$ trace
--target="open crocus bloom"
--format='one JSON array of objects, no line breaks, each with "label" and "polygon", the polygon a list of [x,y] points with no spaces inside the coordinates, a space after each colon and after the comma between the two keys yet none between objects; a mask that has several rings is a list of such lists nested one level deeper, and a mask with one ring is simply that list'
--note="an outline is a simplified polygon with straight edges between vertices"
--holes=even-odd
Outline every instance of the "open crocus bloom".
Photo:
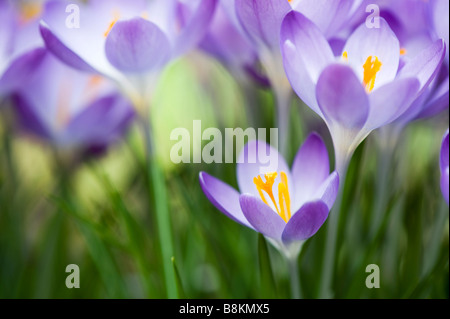
[{"label": "open crocus bloom", "polygon": [[357,28],[348,39],[340,57],[335,58],[328,43],[316,25],[299,12],[291,12],[284,19],[281,32],[281,42],[285,71],[292,86],[299,97],[312,109],[324,119],[331,133],[335,148],[338,171],[343,171],[349,159],[358,145],[371,131],[395,120],[407,110],[410,105],[428,86],[435,76],[444,58],[445,46],[442,40],[436,41],[408,62],[399,70],[400,45],[398,40],[384,19],[380,18],[380,28],[369,28],[364,24]]},{"label": "open crocus bloom", "polygon": [[314,22],[323,31],[327,38],[337,34],[361,4],[361,0],[352,1],[344,0],[335,0],[331,1],[325,0],[236,0],[235,4],[237,16],[240,23],[250,39],[255,45],[262,63],[274,88],[281,90],[283,85],[289,86],[282,68],[282,57],[280,51],[280,33],[282,22],[287,13],[293,10],[300,12]]},{"label": "open crocus bloom", "polygon": [[50,142],[58,147],[66,149],[101,150],[119,138],[131,122],[134,112],[131,103],[116,92],[115,86],[108,80],[97,75],[90,75],[70,68],[61,62],[48,52],[44,52],[44,57],[40,63],[22,84],[21,88],[14,96],[16,109],[21,123],[24,129]]},{"label": "open crocus bloom", "polygon": [[[290,247],[302,242],[315,234],[325,221],[337,195],[339,183],[337,172],[329,173],[329,162],[327,150],[321,138],[313,133],[307,139],[297,153],[291,171],[277,150],[261,141],[251,141],[244,148],[240,155],[237,166],[237,177],[240,193],[228,185],[204,172],[200,172],[200,184],[207,197],[219,210],[230,218],[242,224],[263,234],[279,249],[288,255],[292,251]],[[263,164],[260,159],[261,154],[267,155],[270,165]]]},{"label": "open crocus bloom", "polygon": [[442,142],[441,150],[440,155],[440,160],[441,180],[441,187],[442,193],[448,205],[449,203],[449,132],[447,129],[447,131],[444,135]]},{"label": "open crocus bloom", "polygon": [[[41,32],[47,48],[61,60],[72,67],[85,71],[102,74],[110,77],[121,83],[125,90],[134,88],[141,95],[150,88],[142,88],[150,79],[142,79],[143,75],[154,75],[169,61],[183,54],[196,45],[204,35],[215,8],[216,0],[195,0],[191,1],[173,0],[154,0],[150,1],[140,0],[125,1],[111,0],[92,0],[87,3],[72,1],[50,1],[47,5],[48,14],[41,24]],[[70,17],[69,13],[65,14],[67,6],[76,4],[79,9],[79,25]],[[138,74],[140,82],[136,83],[134,75]]]}]

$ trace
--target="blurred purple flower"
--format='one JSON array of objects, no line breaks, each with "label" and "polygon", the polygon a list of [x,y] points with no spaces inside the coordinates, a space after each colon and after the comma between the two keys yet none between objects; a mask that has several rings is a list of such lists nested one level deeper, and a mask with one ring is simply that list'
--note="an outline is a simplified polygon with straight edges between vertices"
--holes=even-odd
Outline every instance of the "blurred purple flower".
[{"label": "blurred purple flower", "polygon": [[209,27],[208,32],[200,44],[200,48],[217,59],[239,80],[244,80],[249,79],[264,87],[271,86],[268,80],[259,70],[258,65],[259,61],[257,51],[251,42],[245,35],[239,22],[235,12],[234,1],[223,0],[218,3],[212,22]]},{"label": "blurred purple flower", "polygon": [[238,20],[248,38],[252,43],[255,49],[264,72],[268,79],[273,90],[276,101],[277,121],[277,125],[279,132],[279,149],[284,155],[287,147],[287,137],[289,121],[289,113],[291,102],[292,91],[283,68],[282,59],[280,48],[280,33],[282,20],[286,14],[292,10],[290,3],[286,0],[235,0],[235,9]]},{"label": "blurred purple flower", "polygon": [[[449,43],[449,0],[431,0],[431,15],[433,23],[434,30],[438,38],[442,38],[446,43],[448,47]],[[446,63],[448,67],[449,61],[449,53],[447,50],[446,55]]]},{"label": "blurred purple flower", "polygon": [[440,162],[441,180],[440,185],[441,183],[441,188],[443,196],[448,204],[449,204],[449,130],[447,130],[443,137],[441,149],[440,154]]},{"label": "blurred purple flower", "polygon": [[292,90],[283,67],[283,59],[280,47],[280,34],[284,17],[293,10],[299,11],[314,21],[329,37],[338,34],[362,3],[362,0],[351,1],[347,0],[338,0],[332,1],[320,0],[237,0],[235,2],[237,16],[242,27],[256,48],[259,59],[277,99],[278,123],[280,142],[280,149],[284,154],[287,142],[286,138],[289,112]]},{"label": "blurred purple flower", "polygon": [[316,25],[327,39],[332,39],[339,36],[342,32],[346,33],[350,21],[361,12],[365,12],[363,8],[361,7],[364,1],[362,0],[335,0],[331,1],[327,0],[290,0],[293,10],[300,12]]},{"label": "blurred purple flower", "polygon": [[[237,177],[240,193],[225,183],[203,172],[200,173],[200,184],[206,196],[220,211],[230,218],[239,223],[261,233],[270,239],[273,244],[282,251],[289,254],[291,244],[295,243],[299,244],[315,234],[325,221],[337,195],[339,184],[339,178],[337,172],[329,173],[329,161],[327,149],[319,135],[313,133],[306,140],[297,153],[291,171],[287,165],[283,157],[272,147],[261,141],[252,141],[246,145],[240,155],[237,166]],[[270,166],[261,163],[258,156],[261,152],[268,156]]]},{"label": "blurred purple flower", "polygon": [[[137,96],[141,98],[151,93],[158,71],[171,60],[180,56],[198,44],[206,32],[215,8],[216,0],[156,0],[151,2],[143,0],[124,1],[114,0],[92,0],[87,3],[68,1],[48,2],[47,7],[48,13],[41,23],[41,32],[47,48],[65,63],[80,70],[96,73],[100,73],[118,81],[133,99]],[[80,26],[70,28],[66,26],[67,14],[65,14],[66,5],[76,3],[80,9]]]},{"label": "blurred purple flower", "polygon": [[42,60],[32,73],[27,75],[27,79],[23,81],[21,87],[13,96],[19,121],[24,130],[34,134],[61,148],[76,149],[101,149],[120,138],[132,120],[134,112],[130,102],[117,93],[113,84],[106,79],[98,75],[90,75],[70,68],[61,62],[48,52],[44,52],[44,56]]},{"label": "blurred purple flower", "polygon": [[43,42],[40,36],[38,27],[39,21],[43,14],[43,1],[0,1],[0,97],[8,94],[14,91],[28,75],[43,57]]},{"label": "blurred purple flower", "polygon": [[[449,2],[446,0],[421,1],[413,0],[406,0],[390,1],[387,0],[376,3],[380,6],[381,16],[385,18],[400,42],[400,68],[428,47],[432,45],[435,40],[442,38],[448,49],[448,29],[449,17],[448,8]],[[443,63],[436,77],[424,91],[412,104],[393,124],[396,127],[393,132],[400,132],[405,125],[414,120],[433,116],[448,108],[449,88],[448,55],[448,50],[446,50],[447,63]]]},{"label": "blurred purple flower", "polygon": [[371,131],[392,122],[405,112],[414,100],[420,96],[437,74],[445,54],[445,43],[441,40],[437,40],[407,63],[399,71],[400,49],[399,41],[385,20],[380,17],[380,28],[367,28],[364,23],[352,33],[345,44],[341,57],[335,58],[330,46],[318,27],[299,12],[291,12],[284,18],[281,34],[281,42],[285,70],[292,86],[299,97],[312,109],[325,120],[332,136],[336,154],[336,165],[338,172],[342,175],[355,149]]}]

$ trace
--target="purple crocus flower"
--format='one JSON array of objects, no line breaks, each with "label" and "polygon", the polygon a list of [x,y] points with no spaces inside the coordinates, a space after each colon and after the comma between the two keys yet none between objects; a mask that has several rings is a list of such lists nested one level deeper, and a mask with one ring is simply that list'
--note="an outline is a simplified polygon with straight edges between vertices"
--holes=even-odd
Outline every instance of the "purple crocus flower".
[{"label": "purple crocus flower", "polygon": [[[178,57],[197,45],[204,35],[215,8],[216,0],[156,0],[152,1],[138,0],[127,1],[111,0],[92,0],[87,3],[68,1],[52,1],[47,4],[48,14],[41,24],[41,32],[47,48],[65,63],[80,70],[102,74],[118,81],[130,97],[138,104],[137,99],[149,97],[159,71],[171,60]],[[80,15],[79,25],[70,20],[66,11],[67,6],[75,4],[79,7]]]},{"label": "purple crocus flower", "polygon": [[43,42],[39,34],[38,24],[40,19],[44,13],[42,1],[0,1],[0,97],[8,94],[14,91],[22,82],[39,62],[43,57]]},{"label": "purple crocus flower", "polygon": [[259,60],[257,52],[250,40],[246,37],[242,28],[238,21],[234,7],[234,1],[223,0],[218,3],[212,22],[209,27],[208,32],[200,44],[201,49],[214,57],[219,61],[235,76],[238,81],[243,82],[250,80],[261,86],[266,87],[271,86],[268,80],[258,69]]},{"label": "purple crocus flower", "polygon": [[448,204],[449,204],[449,130],[447,130],[443,137],[441,149],[440,154],[440,161],[441,179],[440,183],[443,196]]},{"label": "purple crocus flower", "polygon": [[294,10],[300,12],[310,20],[313,21],[327,39],[332,39],[339,36],[344,30],[344,34],[348,26],[348,22],[355,18],[358,12],[364,12],[361,7],[364,1],[362,0],[336,0],[332,1],[326,0],[290,0],[291,5]]},{"label": "purple crocus flower", "polygon": [[286,14],[292,10],[290,3],[285,0],[235,0],[235,9],[238,20],[248,38],[253,44],[257,53],[262,66],[273,90],[277,109],[277,125],[279,132],[279,148],[283,154],[286,152],[287,145],[288,117],[291,101],[292,90],[286,77],[282,64],[282,58],[279,45],[280,33],[282,20]]},{"label": "purple crocus flower", "polygon": [[34,72],[30,74],[13,97],[19,120],[23,129],[48,141],[60,148],[69,149],[97,150],[102,149],[122,136],[125,130],[131,122],[134,112],[130,102],[117,93],[113,84],[105,78],[98,75],[90,75],[73,69],[62,63],[49,52],[45,52],[42,61],[35,68]]},{"label": "purple crocus flower", "polygon": [[[381,1],[377,3],[380,6],[381,16],[385,18],[396,35],[400,43],[400,69],[406,63],[422,52],[423,50],[432,45],[435,40],[442,38],[448,48],[448,23],[449,19],[448,8],[448,1],[440,1],[440,0],[428,2],[413,0],[400,0],[396,1]],[[406,124],[414,120],[436,115],[448,107],[449,85],[448,63],[443,63],[436,77],[424,91],[400,117],[393,123],[393,127],[388,129],[394,134],[400,132]],[[446,55],[448,58],[448,50]]]},{"label": "purple crocus flower", "polygon": [[361,0],[356,1],[342,0],[331,1],[321,0],[296,0],[292,1],[282,0],[236,0],[235,2],[238,19],[249,38],[254,44],[259,58],[271,85],[276,99],[278,115],[278,125],[280,141],[280,150],[285,153],[289,109],[291,98],[292,90],[283,68],[283,58],[280,49],[280,33],[284,17],[294,9],[302,12],[316,23],[330,37],[338,33],[362,2]]},{"label": "purple crocus flower", "polygon": [[[449,1],[445,0],[431,0],[431,13],[433,24],[434,30],[438,38],[443,38],[447,45],[449,44]],[[447,50],[446,55],[446,62],[448,67],[449,61],[449,53]]]},{"label": "purple crocus flower", "polygon": [[[295,257],[302,242],[315,234],[327,218],[338,192],[339,178],[337,172],[329,173],[329,160],[327,150],[320,136],[313,133],[306,140],[295,157],[292,169],[288,167],[284,159],[276,150],[262,141],[251,141],[244,148],[240,155],[237,166],[237,176],[240,192],[223,182],[203,172],[200,173],[200,184],[206,196],[220,211],[233,220],[258,232],[269,238],[272,244],[289,257]],[[259,158],[262,153],[268,156],[270,165],[265,165]]]},{"label": "purple crocus flower", "polygon": [[300,13],[293,11],[287,15],[283,22],[281,34],[281,43],[285,70],[291,84],[298,96],[326,122],[332,136],[336,154],[336,166],[341,178],[355,149],[371,131],[392,122],[405,112],[410,105],[428,86],[438,71],[445,54],[445,45],[442,40],[438,40],[414,57],[399,70],[400,50],[399,41],[384,19],[380,17],[380,28],[367,28],[364,23],[354,31],[348,39],[339,58],[334,57],[331,47],[316,25]]}]

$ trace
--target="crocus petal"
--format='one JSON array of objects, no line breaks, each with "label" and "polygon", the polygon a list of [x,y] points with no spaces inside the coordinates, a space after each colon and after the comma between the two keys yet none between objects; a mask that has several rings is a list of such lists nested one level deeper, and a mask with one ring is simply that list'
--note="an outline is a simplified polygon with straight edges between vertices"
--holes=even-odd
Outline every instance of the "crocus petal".
[{"label": "crocus petal", "polygon": [[236,0],[235,4],[237,16],[245,30],[253,40],[258,44],[263,44],[270,48],[278,48],[280,36],[280,27],[284,17],[291,9],[288,1],[272,0]]},{"label": "crocus petal", "polygon": [[299,0],[294,6],[294,10],[301,12],[303,14],[315,24],[327,38],[338,33],[342,27],[355,10],[359,7],[363,0],[352,1],[344,0],[335,0],[331,1],[327,0]]},{"label": "crocus petal", "polygon": [[254,228],[257,231],[264,235],[277,240],[281,240],[281,235],[286,224],[282,218],[271,208],[267,205],[259,198],[256,197],[249,194],[242,194],[239,198],[240,204],[243,212],[246,218]]},{"label": "crocus petal", "polygon": [[[249,193],[259,198],[260,196],[253,181],[255,177],[259,176],[260,174],[285,171],[288,181],[288,187],[291,191],[294,187],[289,168],[283,157],[279,153],[277,150],[264,142],[254,140],[246,144],[238,157],[237,172],[237,180],[241,193]],[[280,180],[280,173],[277,178],[272,189],[275,199],[278,200],[278,190],[277,186]]]},{"label": "crocus petal", "polygon": [[182,11],[184,12],[183,18],[186,22],[183,27],[181,33],[177,37],[175,44],[175,55],[179,56],[195,46],[204,36],[213,17],[217,2],[217,0],[201,0],[193,10],[186,4],[179,4],[183,6],[187,9]]},{"label": "crocus petal", "polygon": [[336,199],[338,193],[339,187],[339,177],[338,173],[334,170],[327,178],[318,188],[316,192],[311,196],[310,200],[314,200],[318,199],[322,200],[328,207],[330,211]]},{"label": "crocus petal", "polygon": [[14,13],[13,8],[8,2],[4,1],[0,1],[0,75],[4,70],[7,66],[7,62],[9,57],[11,53],[11,47],[13,39],[13,35],[16,34],[16,25],[14,19]]},{"label": "crocus petal", "polygon": [[[120,78],[119,72],[109,63],[105,53],[105,42],[111,28],[117,20],[122,21],[140,16],[145,13],[146,7],[146,0],[127,1],[111,0],[95,0],[88,3],[73,1],[61,1],[51,1],[46,4],[46,12],[41,25],[41,31],[45,43],[48,49],[63,62],[73,67],[83,71],[101,73],[117,80]],[[71,15],[65,13],[69,4],[75,4],[79,9],[79,26],[73,26],[69,27],[67,24],[70,20]]]},{"label": "crocus petal", "polygon": [[321,113],[315,97],[315,85],[323,69],[334,60],[333,53],[328,43],[317,27],[308,19],[300,13],[293,11],[286,15],[281,27],[281,46],[285,71],[291,85],[299,97],[320,116]]},{"label": "crocus petal", "polygon": [[0,96],[11,92],[23,85],[23,81],[40,65],[46,54],[46,50],[43,48],[37,48],[26,53],[18,57],[13,61],[11,63],[4,73],[0,78]]},{"label": "crocus petal", "polygon": [[[49,1],[45,6],[45,15],[40,24],[40,32],[47,48],[51,52],[62,61],[68,65],[79,70],[87,72],[106,72],[109,66],[104,66],[107,61],[104,52],[104,38],[103,34],[108,25],[108,21],[103,21],[106,17],[107,12],[103,11],[99,11],[94,14],[88,5],[75,1]],[[66,12],[69,4],[75,4],[79,9],[79,27],[68,27],[67,23],[70,17]],[[102,31],[101,22],[105,22],[106,26]]]},{"label": "crocus petal", "polygon": [[41,61],[23,82],[18,92],[24,102],[18,103],[18,112],[22,122],[28,125],[27,129],[59,146],[66,147],[80,146],[85,147],[96,146],[100,147],[118,138],[130,122],[133,112],[131,104],[116,94],[110,95],[115,89],[112,83],[103,78],[87,74],[71,68],[61,62],[48,52]]},{"label": "crocus petal", "polygon": [[378,87],[393,80],[397,73],[399,64],[400,52],[400,45],[398,40],[386,21],[380,17],[380,28],[368,28],[364,23],[355,30],[349,38],[344,48],[344,52],[347,52],[347,57],[348,63],[352,66],[361,82],[363,81],[363,76],[364,72],[363,65],[370,56],[378,58],[382,65],[376,76],[374,90]]},{"label": "crocus petal", "polygon": [[48,26],[45,22],[41,22],[40,29],[42,37],[48,50],[58,57],[61,61],[74,68],[82,71],[95,73],[96,71],[92,66],[71,49],[62,42],[53,32]]},{"label": "crocus petal", "polygon": [[400,79],[384,85],[369,95],[370,105],[370,112],[366,123],[366,127],[368,130],[372,130],[389,123],[393,121],[401,115],[412,103],[420,86],[420,84],[418,80],[414,78],[409,78],[405,79]]},{"label": "crocus petal", "polygon": [[369,112],[369,100],[364,88],[351,68],[345,65],[339,64],[334,64],[327,67],[322,73],[318,81],[316,92],[318,103],[326,119],[329,124],[337,123],[349,129],[357,129],[362,128],[367,119]]},{"label": "crocus petal", "polygon": [[87,106],[76,116],[71,120],[61,140],[65,145],[73,143],[77,144],[86,145],[92,144],[97,146],[106,145],[110,142],[114,141],[120,137],[134,115],[133,108],[129,101],[118,94],[112,94],[96,100],[91,104]]},{"label": "crocus petal", "polygon": [[329,211],[328,207],[323,201],[317,201],[315,202],[309,202],[304,205],[294,214],[286,225],[282,235],[282,239],[285,244],[289,244],[293,241],[299,241],[308,239],[318,231],[328,217]]},{"label": "crocus petal", "polygon": [[436,115],[448,108],[449,104],[449,77],[447,77],[439,86],[433,93],[433,97],[430,101],[426,103],[426,105],[423,109],[417,116],[417,118],[422,118],[431,117]]},{"label": "crocus petal", "polygon": [[[434,0],[431,5],[432,7],[432,18],[437,35],[444,40],[447,46],[449,45],[449,14],[448,16],[449,8],[449,1],[445,0]],[[446,54],[447,64],[449,55],[447,50]]]},{"label": "crocus petal", "polygon": [[199,177],[201,187],[203,191],[207,197],[215,207],[228,217],[237,222],[241,224],[250,228],[254,229],[247,220],[242,212],[239,200],[239,193],[233,188],[227,184],[215,178],[204,172],[200,172]]},{"label": "crocus petal", "polygon": [[292,176],[294,183],[294,189],[295,189],[293,210],[297,210],[304,203],[305,203],[329,175],[329,159],[327,149],[323,141],[319,135],[315,133],[311,133],[307,138],[297,153],[294,160],[292,168]]},{"label": "crocus petal", "polygon": [[445,43],[441,40],[436,40],[432,45],[428,47],[418,54],[412,59],[406,63],[404,67],[399,71],[398,77],[401,78],[416,77],[420,82],[420,87],[417,93],[417,95],[421,94],[423,91],[430,83],[435,77],[438,72],[444,58],[445,50]]},{"label": "crocus petal", "polygon": [[215,12],[213,21],[210,25],[208,33],[202,41],[201,44],[201,48],[212,55],[231,68],[242,67],[253,63],[256,59],[256,55],[254,46],[249,41],[242,33],[240,29],[236,27],[228,13],[224,7],[224,4],[220,3]]},{"label": "crocus petal", "polygon": [[52,132],[48,129],[48,125],[44,122],[39,113],[36,112],[36,109],[30,101],[26,98],[20,94],[14,94],[13,99],[16,111],[18,115],[18,119],[21,129],[27,132],[47,140],[51,140],[53,137]]},{"label": "crocus petal", "polygon": [[106,40],[105,49],[106,55],[111,64],[121,71],[128,72],[145,72],[160,66],[170,58],[170,45],[168,39],[160,29],[153,23],[142,18],[134,18],[126,21],[120,21],[116,23],[110,32]]}]

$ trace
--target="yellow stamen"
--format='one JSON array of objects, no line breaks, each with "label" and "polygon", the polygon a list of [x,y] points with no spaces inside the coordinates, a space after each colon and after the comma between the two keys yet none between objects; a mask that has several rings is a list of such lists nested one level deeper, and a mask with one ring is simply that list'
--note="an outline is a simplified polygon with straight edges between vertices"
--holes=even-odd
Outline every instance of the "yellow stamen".
[{"label": "yellow stamen", "polygon": [[41,14],[42,10],[42,5],[38,3],[29,2],[22,5],[21,6],[20,14],[21,16],[21,20],[25,23],[35,19],[36,18]]},{"label": "yellow stamen", "polygon": [[114,13],[114,17],[112,21],[110,23],[107,29],[104,33],[104,37],[106,38],[109,34],[112,29],[117,22],[119,20],[120,16],[119,12],[115,11]]},{"label": "yellow stamen", "polygon": [[88,86],[91,87],[96,87],[100,85],[102,83],[103,79],[101,75],[96,74],[96,75],[91,75],[88,81]]},{"label": "yellow stamen", "polygon": [[277,172],[272,172],[274,173],[269,173],[264,175],[266,181],[264,183],[262,180],[261,176],[256,176],[253,180],[261,197],[265,204],[269,205],[266,200],[262,191],[265,191],[268,195],[272,201],[278,213],[279,211],[272,191],[272,187],[277,176]]},{"label": "yellow stamen", "polygon": [[363,85],[364,85],[367,92],[368,93],[369,93],[373,90],[377,73],[379,72],[382,65],[377,56],[373,57],[374,56],[369,56],[363,66],[364,71],[363,80]]},{"label": "yellow stamen", "polygon": [[262,180],[261,176],[258,176],[253,179],[255,185],[261,198],[266,205],[270,206],[267,201],[264,195],[263,191],[268,195],[274,205],[277,212],[283,219],[287,223],[291,217],[290,206],[290,200],[287,176],[284,171],[280,173],[281,181],[278,185],[278,201],[280,208],[278,206],[273,194],[272,188],[274,183],[277,176],[277,172],[270,173],[264,174],[265,182]]},{"label": "yellow stamen", "polygon": [[342,55],[342,56],[344,60],[344,61],[348,62],[348,52],[346,51],[344,51]]},{"label": "yellow stamen", "polygon": [[280,215],[284,220],[287,224],[288,221],[291,217],[290,206],[290,199],[288,185],[287,177],[285,173],[281,172],[280,174],[281,178],[281,183],[279,183],[278,188],[279,199],[280,209]]},{"label": "yellow stamen", "polygon": [[407,50],[405,48],[401,48],[400,51],[400,55],[402,55],[402,56],[407,54]]}]

